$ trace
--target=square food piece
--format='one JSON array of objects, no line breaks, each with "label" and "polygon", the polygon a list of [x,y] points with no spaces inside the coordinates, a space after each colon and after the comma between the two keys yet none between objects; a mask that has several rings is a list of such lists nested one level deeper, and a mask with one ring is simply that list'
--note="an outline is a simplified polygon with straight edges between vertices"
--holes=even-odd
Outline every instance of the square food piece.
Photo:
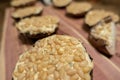
[{"label": "square food piece", "polygon": [[31,6],[33,7],[28,7],[20,9],[18,9],[12,13],[12,17],[16,19],[20,19],[34,15],[36,16],[37,15],[41,13],[43,9],[41,6]]},{"label": "square food piece", "polygon": [[20,22],[16,23],[16,27],[19,31],[21,33],[31,38],[38,38],[45,35],[45,36],[50,35],[55,32],[58,27],[59,22],[59,18],[55,17],[57,16],[46,15],[45,16],[37,17],[26,18],[21,20]]},{"label": "square food piece", "polygon": [[16,64],[15,68],[13,72],[13,79],[16,80],[52,80],[91,80],[91,72],[93,68],[93,63],[85,49],[81,42],[75,38],[69,36],[61,35],[54,35],[43,39],[36,42],[35,46],[31,49],[25,52],[20,56],[18,61]]}]

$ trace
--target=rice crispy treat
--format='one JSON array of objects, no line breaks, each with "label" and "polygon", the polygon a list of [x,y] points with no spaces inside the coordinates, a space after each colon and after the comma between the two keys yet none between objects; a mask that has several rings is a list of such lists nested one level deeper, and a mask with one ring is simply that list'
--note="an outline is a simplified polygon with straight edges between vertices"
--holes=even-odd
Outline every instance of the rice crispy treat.
[{"label": "rice crispy treat", "polygon": [[16,7],[18,7],[28,5],[33,3],[37,1],[38,0],[12,0],[11,2],[11,6]]},{"label": "rice crispy treat", "polygon": [[111,16],[113,21],[116,22],[120,21],[119,20],[119,16],[116,14],[112,12],[103,10],[99,10],[95,9],[97,10],[93,10],[89,12],[88,12],[85,18],[85,23],[91,27],[92,27],[102,20],[104,18],[108,16]]},{"label": "rice crispy treat", "polygon": [[71,3],[73,1],[71,0],[51,0],[53,1],[53,5],[57,7],[64,7]]},{"label": "rice crispy treat", "polygon": [[107,54],[108,55],[114,55],[115,53],[115,48],[116,40],[115,42],[116,38],[116,34],[115,23],[114,22],[110,22],[108,23],[103,23],[99,24],[92,28],[90,33],[90,37],[92,44],[94,44],[95,47],[100,51]]},{"label": "rice crispy treat", "polygon": [[20,32],[20,33],[24,34],[28,34],[32,36],[32,35],[45,34],[49,35],[55,32],[55,31],[58,27],[59,22],[59,18],[55,17],[57,16],[46,15],[45,16],[37,17],[26,18],[21,20],[20,22],[16,23],[16,27]]},{"label": "rice crispy treat", "polygon": [[86,2],[76,2],[72,3],[68,6],[67,6],[66,10],[68,14],[71,14],[76,16],[85,14],[87,12],[92,9],[92,5],[90,3]]},{"label": "rice crispy treat", "polygon": [[37,15],[41,13],[43,9],[41,6],[31,6],[33,7],[28,7],[20,9],[17,9],[14,13],[13,11],[12,17],[16,19],[17,18],[18,19],[19,18],[20,19],[31,16],[32,15]]},{"label": "rice crispy treat", "polygon": [[86,51],[81,42],[76,39],[72,37],[60,35],[54,35],[49,37],[48,37],[38,41],[33,48],[25,52],[20,56],[13,73],[13,79],[16,80],[91,80],[91,76],[90,74],[93,68],[93,63],[89,57],[89,56]]}]

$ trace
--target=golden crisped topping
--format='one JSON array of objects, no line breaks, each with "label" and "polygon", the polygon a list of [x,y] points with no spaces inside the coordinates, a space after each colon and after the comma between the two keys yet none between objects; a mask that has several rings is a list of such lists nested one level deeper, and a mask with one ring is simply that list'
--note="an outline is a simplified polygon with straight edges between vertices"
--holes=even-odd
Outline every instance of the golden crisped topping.
[{"label": "golden crisped topping", "polygon": [[67,6],[71,1],[72,3],[72,0],[53,0],[53,4],[57,7],[63,7]]},{"label": "golden crisped topping", "polygon": [[118,22],[119,20],[119,16],[116,14],[112,12],[103,10],[93,10],[89,12],[88,13],[85,18],[85,23],[89,25],[90,26],[92,26],[96,24],[104,18],[108,16],[111,16],[114,22]]},{"label": "golden crisped topping", "polygon": [[81,43],[76,39],[72,37],[60,35],[54,35],[49,37],[48,37],[38,41],[37,42],[35,45],[35,47],[28,51],[27,51],[21,55],[16,65],[15,69],[13,73],[13,76],[14,80],[50,80],[86,80],[91,80],[91,78],[90,73],[93,68],[93,63],[90,59],[85,49]]},{"label": "golden crisped topping", "polygon": [[13,12],[12,16],[15,18],[23,18],[27,16],[39,14],[43,9],[42,7],[38,6],[34,6],[32,7],[28,7],[21,9],[19,9],[14,12]]},{"label": "golden crisped topping", "polygon": [[41,33],[53,33],[58,26],[59,20],[58,18],[54,16],[47,15],[45,16],[38,17],[26,18],[22,20],[16,24],[17,29],[22,33],[38,34]]},{"label": "golden crisped topping", "polygon": [[74,14],[74,15],[83,13],[89,11],[92,7],[92,5],[90,3],[86,2],[74,2],[76,3],[72,3],[68,6],[67,7],[66,9],[68,13]]},{"label": "golden crisped topping", "polygon": [[114,30],[115,24],[113,22],[109,22],[111,23],[107,23],[99,24],[92,29],[91,31],[91,35],[95,37],[97,39],[101,39],[105,41],[107,43],[104,43],[108,46],[110,46],[114,44],[111,42],[115,41],[112,39],[116,36],[112,34],[114,34],[113,30],[114,32],[115,28]]},{"label": "golden crisped topping", "polygon": [[37,0],[12,0],[11,5],[15,7],[18,7],[19,6],[28,4],[32,2],[35,2]]},{"label": "golden crisped topping", "polygon": [[119,20],[119,15],[118,15],[113,12],[110,12],[110,11],[106,13],[107,15],[112,17],[112,19],[114,22],[118,22]]}]

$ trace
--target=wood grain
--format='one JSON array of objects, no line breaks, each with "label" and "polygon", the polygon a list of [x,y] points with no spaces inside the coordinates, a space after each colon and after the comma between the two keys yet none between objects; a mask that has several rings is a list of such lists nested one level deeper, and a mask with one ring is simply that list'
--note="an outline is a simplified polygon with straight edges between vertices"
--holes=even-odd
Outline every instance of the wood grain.
[{"label": "wood grain", "polygon": [[[83,42],[83,44],[86,48],[87,52],[91,55],[94,61],[94,65],[93,76],[93,80],[119,80],[120,78],[120,57],[117,56],[120,54],[120,49],[119,51],[120,46],[120,42],[118,42],[117,47],[117,54],[114,56],[110,58],[108,58],[104,56],[100,53],[88,42],[87,38],[89,33],[83,28],[83,23],[84,19],[82,18],[77,19],[69,17],[65,15],[65,9],[56,9],[51,6],[49,7],[44,7],[44,11],[43,11],[42,15],[54,15],[60,18],[60,23],[59,28],[57,32],[57,34],[61,34],[73,36],[79,39]],[[16,63],[20,54],[31,47],[32,46],[30,42],[32,41],[30,40],[25,37],[19,35],[19,32],[18,32],[13,24],[14,22],[12,18],[11,17],[11,13],[14,11],[12,10],[14,9],[10,8],[6,10],[6,14],[7,18],[5,18],[5,23],[4,27],[5,31],[4,32],[3,39],[2,44],[3,42],[2,48],[3,52],[1,54],[5,56],[4,60],[5,64],[5,78],[7,79],[1,78],[3,80],[12,80],[12,73],[14,69]],[[42,6],[44,5],[40,4],[38,5]],[[120,30],[120,29],[118,26],[119,30]],[[2,69],[4,69],[3,66]]]},{"label": "wood grain", "polygon": [[0,61],[1,65],[0,63],[1,72],[0,70],[1,79],[4,80],[5,80],[5,76],[6,78],[5,73],[5,69],[6,71],[5,66],[5,58],[4,51],[5,39],[4,41],[5,38],[7,25],[7,21],[6,21],[9,17],[9,11],[8,13],[6,9],[5,13],[6,11],[5,15],[5,19],[4,22],[3,26],[4,25],[2,37],[1,44],[2,42],[0,52],[0,59],[1,63]]},{"label": "wood grain", "polygon": [[[102,73],[104,73],[104,75],[108,76],[108,77],[111,77],[108,80],[114,80],[114,79],[117,80],[118,79],[119,80],[120,78],[119,78],[119,75],[120,75],[120,57],[116,55],[115,55],[112,57],[108,59],[108,58],[107,58],[102,55],[101,55],[101,53],[99,53],[97,50],[95,53],[91,54],[93,56],[93,58],[95,61],[94,62],[99,63],[98,65],[101,66],[99,67],[102,70],[104,68],[103,72]],[[63,21],[63,19],[67,21],[66,23],[68,22],[69,25],[72,25],[72,27],[74,27],[74,29],[76,29],[78,33],[79,32],[81,35],[83,35],[83,37],[87,39],[89,33],[86,34],[85,30],[83,29],[82,25],[84,25],[84,23],[82,23],[83,22],[83,19],[75,19],[75,18],[72,18],[71,17],[69,18],[69,17],[65,17],[66,15],[65,15],[65,10],[62,10],[62,9],[53,9],[52,7],[49,7],[49,9],[48,10],[51,10],[51,13],[56,14],[60,17],[62,18]],[[120,52],[120,50],[119,50],[120,48],[119,47],[120,47],[120,42],[117,42],[117,52],[119,56],[119,52]],[[119,26],[117,26],[117,29],[116,28],[117,32],[119,31]],[[115,71],[115,68],[118,74],[116,74],[114,75],[114,73],[113,72],[115,72],[116,73]],[[116,76],[116,77],[113,77],[108,75],[111,75],[111,73],[112,73],[112,75]],[[89,50],[90,48],[87,46],[86,47],[88,47]],[[99,56],[95,54],[99,54]],[[117,77],[116,75],[118,75],[118,78]],[[116,36],[119,37],[119,35]],[[92,50],[91,53],[93,52]],[[107,63],[109,63],[108,65]],[[98,57],[101,56],[101,57]],[[90,51],[88,50],[90,52]],[[100,59],[102,59],[100,60]],[[101,67],[103,67],[101,68]],[[114,67],[112,68],[112,67]],[[112,71],[114,71],[112,72]],[[51,9],[52,9],[52,10]],[[84,41],[85,42],[85,41]],[[106,62],[107,61],[107,62]],[[102,62],[102,63],[101,63]],[[100,64],[101,63],[101,64]],[[106,64],[106,65],[105,65]],[[110,68],[111,67],[111,68]]]},{"label": "wood grain", "polygon": [[[50,9],[47,10],[51,10],[51,8],[52,8],[52,11],[50,12],[54,12],[53,13],[58,15],[58,16],[62,17],[62,19],[66,20],[68,24],[69,24],[75,28],[73,29],[76,29],[83,37],[87,39],[89,35],[89,32],[87,28],[86,30],[86,25],[84,24],[84,20],[85,19],[81,18],[76,19],[71,17],[66,16],[66,11],[62,9],[55,9],[52,7],[49,7]],[[117,55],[120,55],[120,49],[119,51],[120,47],[120,43],[119,38],[120,38],[120,34],[119,29],[120,31],[120,25],[118,25],[116,26],[117,34],[117,38],[116,43],[117,41],[116,46],[116,54],[111,58],[108,59],[112,59],[110,60],[114,62],[114,59],[113,58],[117,59],[118,64],[117,62],[116,65],[118,65],[120,68],[120,56]]]}]

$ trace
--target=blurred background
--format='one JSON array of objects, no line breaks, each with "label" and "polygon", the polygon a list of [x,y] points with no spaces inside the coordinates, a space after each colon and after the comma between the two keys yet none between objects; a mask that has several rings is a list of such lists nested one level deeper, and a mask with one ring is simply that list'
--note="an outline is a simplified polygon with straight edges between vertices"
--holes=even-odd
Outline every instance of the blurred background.
[{"label": "blurred background", "polygon": [[0,46],[1,44],[2,31],[3,32],[2,30],[3,28],[4,16],[5,10],[9,5],[10,0],[0,0]]},{"label": "blurred background", "polygon": [[[120,15],[120,8],[119,10],[120,6],[120,0],[86,0],[89,1],[93,2],[93,3],[96,9],[97,8],[103,8],[104,9],[113,11]],[[0,45],[1,43],[1,38],[2,34],[3,30],[2,32],[4,19],[5,10],[7,7],[11,7],[9,6],[10,0],[0,0]]]}]

